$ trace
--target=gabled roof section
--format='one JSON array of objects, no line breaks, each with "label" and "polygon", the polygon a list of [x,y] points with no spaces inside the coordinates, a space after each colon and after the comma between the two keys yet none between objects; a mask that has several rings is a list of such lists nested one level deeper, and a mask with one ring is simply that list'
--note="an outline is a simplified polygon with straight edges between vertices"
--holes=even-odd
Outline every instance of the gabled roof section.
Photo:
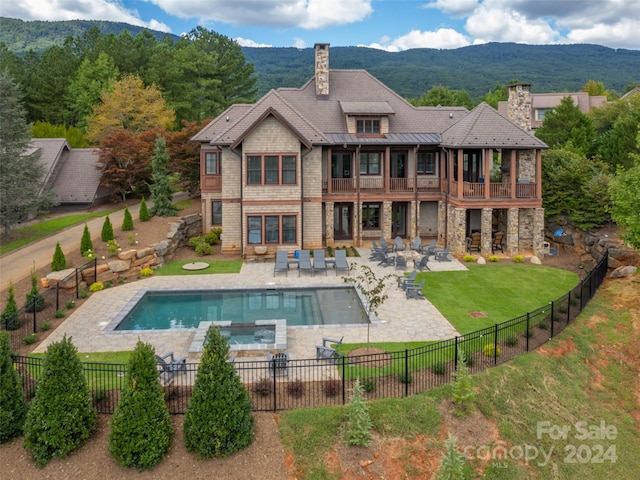
[{"label": "gabled roof section", "polygon": [[53,183],[53,188],[58,202],[68,204],[78,203],[79,204],[92,204],[97,200],[109,197],[110,190],[99,186],[100,177],[102,172],[97,167],[99,156],[97,152],[89,148],[83,148],[81,149],[74,149],[65,153],[60,170]]},{"label": "gabled roof section", "polygon": [[472,110],[469,114],[443,132],[442,137],[443,146],[457,148],[490,148],[535,149],[544,149],[549,148],[546,144],[511,122],[486,103],[483,102]]},{"label": "gabled roof section", "polygon": [[240,109],[238,105],[231,106],[228,110],[218,117],[192,138],[192,141],[207,141],[213,145],[225,145],[236,146],[267,117],[272,115],[285,125],[308,147],[315,144],[328,142],[320,130],[315,127],[312,123],[293,107],[275,90],[271,90],[256,103],[251,105],[243,105]]},{"label": "gabled roof section", "polygon": [[30,144],[30,148],[27,153],[31,154],[37,151],[40,151],[39,163],[45,167],[45,173],[41,184],[40,193],[49,186],[56,175],[57,169],[59,169],[59,163],[64,152],[72,149],[65,138],[32,138]]},{"label": "gabled roof section", "polygon": [[392,107],[386,102],[358,102],[340,101],[339,103],[344,114],[349,115],[390,115],[395,113]]}]

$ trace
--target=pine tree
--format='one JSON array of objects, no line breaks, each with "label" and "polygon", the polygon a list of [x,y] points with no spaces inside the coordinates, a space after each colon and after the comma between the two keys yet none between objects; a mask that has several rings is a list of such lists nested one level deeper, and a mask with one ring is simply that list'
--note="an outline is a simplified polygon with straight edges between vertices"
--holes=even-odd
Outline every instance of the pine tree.
[{"label": "pine tree", "polygon": [[10,281],[7,300],[6,304],[1,316],[2,326],[7,330],[15,330],[20,327],[21,322],[20,317],[18,314],[18,308],[17,303],[15,299],[15,290],[12,281]]},{"label": "pine tree", "polygon": [[37,466],[45,466],[52,457],[63,458],[89,438],[97,423],[97,415],[91,404],[91,396],[84,375],[83,368],[77,355],[77,349],[66,335],[61,341],[51,343],[47,349],[35,395],[28,411],[24,428],[24,447],[32,453]]},{"label": "pine tree", "polygon": [[468,371],[466,355],[464,351],[459,351],[458,360],[454,376],[455,382],[453,386],[452,401],[457,406],[453,411],[454,414],[458,416],[464,416],[468,413],[472,403],[476,395],[473,385],[472,378]]},{"label": "pine tree", "polygon": [[19,86],[15,83],[5,69],[0,74],[0,196],[2,203],[0,210],[0,223],[5,237],[9,236],[13,228],[17,225],[19,220],[29,215],[35,215],[47,210],[55,204],[53,193],[49,191],[39,192],[46,172],[43,164],[39,162],[40,151],[35,151],[31,147],[31,130],[26,118],[26,111],[22,103],[22,93]]},{"label": "pine tree", "polygon": [[130,231],[134,229],[133,219],[129,210],[128,207],[125,207],[124,216],[122,226],[122,231]]},{"label": "pine tree", "polygon": [[4,331],[0,331],[0,443],[3,443],[12,438],[21,434],[27,412],[27,405],[22,388],[21,380],[15,368],[13,367],[10,348],[10,337],[8,332]]},{"label": "pine tree", "polygon": [[139,218],[140,222],[146,222],[152,219],[145,201],[144,196],[141,201],[139,212]]},{"label": "pine tree", "polygon": [[168,169],[169,159],[165,142],[164,137],[158,137],[156,141],[154,154],[152,162],[152,183],[150,186],[151,199],[153,202],[153,206],[150,211],[151,215],[156,215],[164,217],[176,215],[177,211],[172,203],[173,193],[169,180],[170,171]]},{"label": "pine tree", "polygon": [[109,438],[109,451],[120,465],[136,468],[140,470],[151,468],[160,462],[170,447],[173,430],[171,416],[165,403],[163,389],[158,379],[157,367],[154,347],[139,340],[128,364],[127,375],[118,404],[111,421],[111,430]]},{"label": "pine tree", "polygon": [[464,454],[458,451],[457,442],[457,438],[453,436],[449,433],[446,441],[445,442],[445,451],[443,454],[441,465],[438,471],[437,480],[464,480],[473,478],[472,471]]},{"label": "pine tree", "polygon": [[93,251],[93,245],[90,233],[87,225],[86,223],[84,229],[83,234],[81,240],[81,244],[80,251],[83,256],[89,251]]},{"label": "pine tree", "polygon": [[102,227],[101,236],[102,241],[106,243],[112,240],[115,238],[112,224],[111,224],[109,216],[107,215],[105,219]]},{"label": "pine tree", "polygon": [[248,446],[253,437],[252,402],[233,365],[225,361],[230,347],[222,336],[218,327],[209,328],[206,337],[204,351],[198,370],[192,396],[186,411],[183,427],[185,448],[201,457],[225,457]]},{"label": "pine tree", "polygon": [[45,299],[43,295],[39,293],[38,280],[36,273],[35,264],[35,260],[31,272],[31,288],[30,292],[26,296],[26,301],[24,306],[25,312],[39,312],[43,310],[45,306]]},{"label": "pine tree", "polygon": [[66,262],[66,258],[62,250],[59,242],[57,242],[55,250],[52,261],[51,268],[53,272],[54,272],[66,269],[67,265]]}]

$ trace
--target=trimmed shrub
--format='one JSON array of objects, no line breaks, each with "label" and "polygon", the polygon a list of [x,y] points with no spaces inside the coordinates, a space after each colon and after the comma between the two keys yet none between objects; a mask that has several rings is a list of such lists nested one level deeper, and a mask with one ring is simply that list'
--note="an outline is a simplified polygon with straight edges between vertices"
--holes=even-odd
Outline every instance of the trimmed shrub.
[{"label": "trimmed shrub", "polygon": [[257,394],[264,397],[268,396],[272,393],[273,389],[273,381],[267,377],[261,379],[253,385],[252,391]]},{"label": "trimmed shrub", "polygon": [[494,357],[494,356],[498,357],[501,356],[501,351],[499,346],[497,347],[493,344],[486,344],[483,348],[483,352],[485,356],[490,357]]},{"label": "trimmed shrub", "polygon": [[5,307],[1,315],[2,324],[6,330],[15,330],[19,328],[21,323],[20,318],[18,314],[18,308],[17,303],[15,299],[15,289],[12,281],[10,281],[7,299]]},{"label": "trimmed shrub", "polygon": [[364,392],[365,392],[369,393],[374,391],[376,387],[376,381],[373,379],[366,379],[362,381],[362,385]]},{"label": "trimmed shrub", "polygon": [[301,398],[304,396],[306,388],[304,383],[300,380],[294,380],[287,383],[286,389],[289,395],[295,398]]},{"label": "trimmed shrub", "polygon": [[213,253],[213,247],[209,244],[204,241],[203,241],[196,245],[195,250],[195,251],[198,256],[202,256],[209,255]]},{"label": "trimmed shrub", "polygon": [[248,446],[253,438],[254,420],[252,416],[252,402],[233,364],[227,362],[229,347],[226,341],[222,336],[219,328],[209,328],[204,344],[204,350],[197,374],[191,398],[185,413],[183,427],[185,448],[189,451],[194,452],[200,457],[225,457]]},{"label": "trimmed shrub", "polygon": [[499,262],[500,258],[497,256],[493,255],[488,258],[489,262],[495,263]]},{"label": "trimmed shrub", "polygon": [[446,371],[446,366],[444,362],[438,362],[433,365],[432,365],[431,369],[434,374],[440,375],[444,375]]},{"label": "trimmed shrub", "polygon": [[347,421],[347,425],[344,431],[344,441],[347,446],[370,446],[372,439],[372,435],[370,431],[372,427],[372,421],[370,416],[369,407],[363,395],[363,390],[359,379],[356,379],[348,405]]},{"label": "trimmed shrub", "polygon": [[36,333],[31,333],[23,338],[23,344],[26,345],[31,345],[38,341],[38,337]]},{"label": "trimmed shrub", "polygon": [[123,222],[121,227],[122,231],[130,231],[134,229],[133,219],[129,210],[128,207],[125,207]]},{"label": "trimmed shrub", "polygon": [[87,224],[85,224],[81,241],[80,251],[81,255],[86,256],[87,252],[93,251],[93,245],[90,233]]},{"label": "trimmed shrub", "polygon": [[517,255],[513,257],[513,261],[516,263],[523,263],[524,261],[524,257],[520,255]]},{"label": "trimmed shrub", "polygon": [[546,318],[539,321],[538,326],[539,328],[544,330],[548,330],[550,326],[549,322],[550,321]]},{"label": "trimmed shrub", "polygon": [[52,260],[51,268],[53,272],[64,270],[67,266],[66,262],[66,258],[62,250],[59,242],[57,242],[56,246]]},{"label": "trimmed shrub", "polygon": [[103,290],[104,288],[104,284],[101,282],[95,282],[89,286],[89,291],[93,292],[97,292]]},{"label": "trimmed shrub", "polygon": [[143,277],[147,277],[153,275],[154,272],[153,271],[150,267],[146,267],[142,269],[141,268],[140,275]]},{"label": "trimmed shrub", "polygon": [[45,306],[45,299],[43,295],[39,293],[38,282],[34,266],[31,272],[31,283],[32,285],[31,290],[26,296],[26,301],[24,306],[25,312],[39,312],[43,310]]},{"label": "trimmed shrub", "polygon": [[[40,331],[47,331],[51,329],[52,327],[52,326],[51,322],[50,322],[46,321],[48,322],[43,322],[39,327]],[[64,316],[64,312],[62,312],[62,316],[60,317],[55,316],[57,317],[55,318],[60,318]],[[58,311],[55,313],[59,312],[61,311]]]},{"label": "trimmed shrub", "polygon": [[141,201],[139,212],[139,218],[140,222],[146,222],[150,220],[151,216],[145,201],[144,196]]},{"label": "trimmed shrub", "polygon": [[475,257],[472,255],[466,255],[463,257],[463,261],[466,262],[473,262],[475,261]]},{"label": "trimmed shrub", "polygon": [[515,335],[510,335],[506,340],[507,345],[511,347],[516,346],[518,343],[518,337]]},{"label": "trimmed shrub", "polygon": [[67,301],[65,304],[66,309],[70,310],[71,309],[75,308],[76,304],[75,301],[71,300],[73,301]]},{"label": "trimmed shrub", "polygon": [[120,465],[141,470],[150,469],[161,461],[171,445],[173,430],[170,414],[164,400],[164,391],[159,381],[154,347],[149,344],[138,341],[128,364],[124,386],[110,424],[109,451]]},{"label": "trimmed shrub", "polygon": [[45,466],[52,457],[63,458],[89,438],[97,423],[97,415],[91,404],[91,398],[80,361],[77,356],[77,350],[66,334],[61,341],[50,344],[43,362],[41,375],[38,382],[35,396],[28,411],[24,428],[24,448],[31,451],[37,466]]},{"label": "trimmed shrub", "polygon": [[0,389],[0,443],[4,443],[14,437],[21,435],[27,412],[27,404],[23,392],[21,379],[16,369],[13,367],[10,348],[10,336],[8,332],[4,331],[0,331],[0,384],[2,387]]},{"label": "trimmed shrub", "polygon": [[219,234],[220,229],[213,229],[213,230],[206,234],[202,236],[203,240],[210,245],[216,245],[220,243]]},{"label": "trimmed shrub", "polygon": [[114,236],[113,227],[110,221],[110,219],[108,215],[105,218],[102,228],[101,234],[101,238],[103,242],[108,242],[114,240]]},{"label": "trimmed shrub", "polygon": [[56,310],[54,314],[54,317],[57,318],[61,318],[65,316],[65,312],[62,310]]}]

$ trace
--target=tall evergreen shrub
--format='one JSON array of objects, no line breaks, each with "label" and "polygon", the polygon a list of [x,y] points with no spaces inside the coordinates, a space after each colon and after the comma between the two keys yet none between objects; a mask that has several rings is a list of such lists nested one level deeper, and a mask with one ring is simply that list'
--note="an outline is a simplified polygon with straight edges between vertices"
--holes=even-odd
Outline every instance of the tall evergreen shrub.
[{"label": "tall evergreen shrub", "polygon": [[233,365],[226,361],[226,356],[229,350],[228,344],[221,334],[218,327],[207,330],[204,351],[198,370],[192,396],[186,411],[183,427],[185,445],[188,451],[194,452],[200,457],[225,457],[248,446],[252,440],[254,422],[251,411],[252,407],[251,400]]},{"label": "tall evergreen shrub", "polygon": [[122,226],[122,231],[130,231],[134,229],[133,219],[129,210],[127,206],[124,212],[124,216]]},{"label": "tall evergreen shrub", "polygon": [[111,430],[109,438],[109,450],[119,464],[140,470],[149,469],[160,462],[170,447],[173,431],[170,413],[164,401],[164,393],[158,377],[154,347],[139,340],[128,364],[127,375],[118,404],[111,421]]},{"label": "tall evergreen shrub", "polygon": [[31,288],[30,292],[26,296],[26,301],[24,307],[26,312],[39,312],[43,310],[45,306],[45,299],[43,295],[39,293],[38,280],[36,273],[35,266],[35,261],[31,271]]},{"label": "tall evergreen shrub", "polygon": [[91,396],[83,373],[83,369],[77,354],[77,350],[70,339],[65,336],[61,341],[51,343],[47,349],[35,396],[28,411],[24,428],[24,447],[31,452],[37,465],[41,467],[47,464],[52,457],[63,458],[87,440],[97,424],[97,414],[91,403]]},{"label": "tall evergreen shrub", "polygon": [[141,201],[139,212],[139,218],[140,222],[146,222],[152,219],[145,201],[144,196]]},{"label": "tall evergreen shrub", "polygon": [[104,243],[108,242],[114,239],[114,236],[113,227],[111,223],[108,214],[105,219],[102,227],[101,238]]},{"label": "tall evergreen shrub", "polygon": [[66,262],[66,258],[62,250],[59,242],[57,242],[55,250],[52,261],[51,267],[52,271],[60,271],[66,269],[67,265]]},{"label": "tall evergreen shrub", "polygon": [[93,245],[90,233],[87,225],[86,223],[84,229],[83,234],[81,240],[80,253],[84,256],[88,251],[93,250]]},{"label": "tall evergreen shrub", "polygon": [[8,292],[7,301],[4,309],[1,316],[2,326],[7,330],[16,330],[20,325],[20,319],[18,313],[18,308],[17,303],[15,299],[15,289],[11,280],[10,282]]},{"label": "tall evergreen shrub", "polygon": [[27,412],[27,405],[21,385],[21,380],[15,368],[13,367],[10,348],[10,337],[8,332],[4,331],[0,331],[0,443],[3,443],[12,438],[22,434],[22,430]]},{"label": "tall evergreen shrub", "polygon": [[150,186],[150,193],[153,206],[150,212],[153,215],[164,217],[176,215],[177,210],[172,203],[173,195],[173,191],[169,181],[170,171],[168,168],[169,158],[164,138],[160,136],[156,139],[153,159],[151,164],[152,170],[152,182]]}]

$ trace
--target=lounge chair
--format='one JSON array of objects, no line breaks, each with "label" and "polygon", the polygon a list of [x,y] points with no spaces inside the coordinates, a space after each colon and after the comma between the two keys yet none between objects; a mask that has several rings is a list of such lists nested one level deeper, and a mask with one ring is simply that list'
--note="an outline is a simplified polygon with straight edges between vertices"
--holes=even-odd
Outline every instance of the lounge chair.
[{"label": "lounge chair", "polygon": [[406,249],[403,239],[399,236],[396,236],[394,240],[394,249],[396,252],[403,251]]},{"label": "lounge chair", "polygon": [[385,253],[387,253],[392,250],[386,241],[383,237],[380,237],[379,242],[380,240],[380,246],[381,250]]},{"label": "lounge chair", "polygon": [[157,366],[159,374],[159,378],[163,385],[167,385],[180,373],[186,373],[186,356],[175,360],[173,352],[170,352],[163,356],[156,355]]},{"label": "lounge chair", "polygon": [[422,253],[430,254],[431,255],[435,255],[437,248],[436,240],[431,240],[431,241],[428,246],[423,245],[422,248]]},{"label": "lounge chair", "polygon": [[425,282],[424,278],[419,284],[415,284],[407,286],[405,290],[407,299],[415,298],[416,299],[425,299],[424,295],[422,294],[421,290],[424,286]]},{"label": "lounge chair", "polygon": [[280,376],[284,376],[288,377],[288,365],[290,358],[288,352],[281,353],[277,353],[273,355],[269,352],[266,352],[266,357],[269,364],[269,370],[271,375],[276,377]]},{"label": "lounge chair", "polygon": [[406,270],[407,268],[407,262],[406,258],[400,255],[398,255],[395,260],[395,264],[396,270]]},{"label": "lounge chair", "polygon": [[327,266],[325,257],[325,253],[324,249],[314,249],[313,268],[313,274],[315,275],[316,271],[324,271],[326,277],[327,273]]},{"label": "lounge chair", "polygon": [[503,243],[504,239],[504,233],[505,232],[499,231],[495,234],[495,236],[492,242],[492,252],[494,253],[498,250],[500,250],[503,254],[504,252],[504,247]]},{"label": "lounge chair", "polygon": [[347,260],[346,251],[342,249],[336,249],[335,252],[335,261],[334,265],[337,276],[339,270],[346,270],[348,275],[350,275],[350,266]]},{"label": "lounge chair", "polygon": [[[317,360],[327,360],[336,365],[343,356],[336,351],[336,348],[341,344],[344,337],[343,336],[340,340],[336,340],[327,338],[323,338],[323,345],[316,346],[317,355],[316,356]],[[330,344],[335,344],[335,347],[331,347]]]},{"label": "lounge chair", "polygon": [[396,257],[390,256],[383,254],[378,265],[379,266],[387,267],[388,266],[395,265]]},{"label": "lounge chair", "polygon": [[414,269],[416,269],[422,271],[426,270],[428,271],[430,270],[428,266],[429,253],[428,255],[423,255],[420,260],[414,260]]},{"label": "lounge chair", "polygon": [[417,274],[417,270],[413,270],[408,277],[403,276],[399,276],[398,279],[398,287],[404,290],[405,290],[407,284],[415,282],[415,281]]},{"label": "lounge chair", "polygon": [[467,251],[470,253],[475,251],[480,252],[481,250],[481,233],[479,232],[474,232],[470,238],[467,238]]},{"label": "lounge chair", "polygon": [[310,272],[313,277],[313,267],[311,261],[310,254],[310,250],[300,250],[299,255],[298,270],[299,276],[302,271]]},{"label": "lounge chair", "polygon": [[435,256],[435,260],[440,262],[441,261],[452,261],[449,257],[450,250],[450,246],[448,246],[442,251],[436,251]]},{"label": "lounge chair", "polygon": [[288,252],[283,250],[279,250],[276,252],[276,256],[274,270],[274,277],[277,272],[285,272],[286,276],[288,276],[289,265],[288,262]]}]

